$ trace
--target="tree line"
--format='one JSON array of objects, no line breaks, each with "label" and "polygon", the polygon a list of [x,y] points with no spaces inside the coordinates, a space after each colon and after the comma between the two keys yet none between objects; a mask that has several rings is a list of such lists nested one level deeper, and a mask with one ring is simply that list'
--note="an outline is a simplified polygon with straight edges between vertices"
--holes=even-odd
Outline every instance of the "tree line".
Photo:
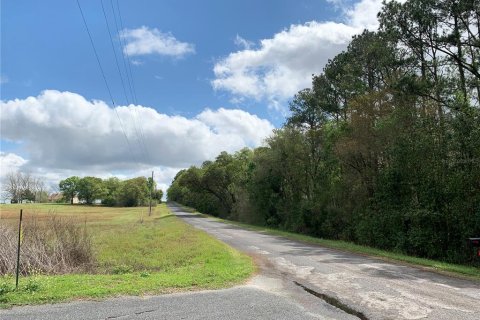
[{"label": "tree line", "polygon": [[6,176],[2,183],[2,199],[10,199],[10,203],[21,203],[22,201],[37,202],[46,202],[48,198],[47,189],[43,180],[39,178],[35,177],[28,173],[14,172],[9,172]]},{"label": "tree line", "polygon": [[392,1],[385,3],[378,17],[381,26],[375,31],[365,31],[352,39],[347,49],[329,61],[321,74],[313,75],[312,86],[297,93],[290,103],[290,114],[282,128],[275,130],[261,148],[241,150],[233,154],[223,152],[215,159],[179,172],[167,192],[169,199],[217,216],[333,239],[340,239],[418,256],[454,262],[468,262],[471,254],[466,247],[466,238],[480,235],[480,0],[409,0],[402,4]]},{"label": "tree line", "polygon": [[101,201],[101,204],[109,206],[122,206],[129,207],[150,205],[149,204],[151,194],[154,204],[160,203],[163,196],[163,190],[156,190],[156,183],[151,178],[139,177],[126,180],[121,180],[115,177],[104,179],[96,177],[88,176],[81,178],[73,176],[59,182],[59,190],[62,192],[64,200],[73,204],[75,197],[87,204],[92,204],[96,201]]}]

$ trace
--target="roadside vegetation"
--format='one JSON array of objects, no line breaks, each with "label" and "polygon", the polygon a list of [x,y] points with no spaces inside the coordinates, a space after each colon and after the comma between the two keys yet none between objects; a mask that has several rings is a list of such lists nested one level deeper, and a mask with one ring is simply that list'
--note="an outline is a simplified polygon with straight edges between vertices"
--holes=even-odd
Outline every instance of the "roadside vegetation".
[{"label": "roadside vegetation", "polygon": [[379,14],[379,30],[365,31],[352,39],[347,49],[330,60],[321,74],[313,75],[312,86],[297,93],[290,104],[290,113],[283,127],[274,131],[261,148],[241,150],[233,154],[223,153],[199,166],[180,171],[167,192],[169,200],[193,207],[202,212],[237,221],[294,232],[325,239],[340,240],[417,257],[463,264],[474,264],[474,249],[467,246],[467,238],[480,236],[480,46],[478,1],[433,1],[409,0],[402,4],[395,1],[386,2]]},{"label": "roadside vegetation", "polygon": [[182,206],[183,209],[193,214],[197,214],[207,218],[213,219],[219,222],[231,224],[246,229],[272,235],[279,236],[289,239],[309,244],[313,244],[332,249],[378,258],[387,261],[403,263],[407,265],[439,273],[480,281],[480,268],[473,266],[442,262],[442,261],[416,257],[403,254],[399,252],[389,251],[361,245],[350,242],[339,240],[335,240],[319,238],[297,233],[290,232],[272,228],[244,223],[236,221],[221,218],[206,214],[201,213],[190,207]]},{"label": "roadside vegetation", "polygon": [[[85,224],[73,217],[60,217],[54,214],[50,214],[40,217],[35,214],[23,223],[21,237],[22,249],[21,253],[22,257],[19,272],[23,275],[28,275],[34,273],[55,274],[87,271],[93,267],[94,261],[94,255],[91,236],[88,232]],[[16,270],[16,261],[18,242],[18,227],[13,224],[1,223],[0,230],[0,275],[14,274]]]},{"label": "roadside vegetation", "polygon": [[[31,204],[21,205],[0,205],[0,227],[13,229],[17,226],[19,208],[24,207],[25,226],[34,221],[47,227],[51,225],[52,220],[63,223],[76,221],[73,225],[81,231],[86,231],[90,240],[93,254],[87,268],[81,269],[58,268],[54,269],[28,268],[26,256],[29,252],[28,243],[27,226],[23,232],[23,242],[21,264],[25,274],[21,276],[19,290],[14,290],[15,280],[10,270],[0,278],[0,307],[10,307],[16,305],[46,303],[77,299],[97,298],[121,295],[137,295],[165,293],[190,290],[221,288],[242,282],[254,272],[254,266],[250,258],[238,252],[203,232],[195,229],[172,215],[164,204],[155,207],[152,215],[148,217],[148,208],[141,207],[123,208],[58,204],[45,205]],[[7,260],[16,260],[14,255]]]}]

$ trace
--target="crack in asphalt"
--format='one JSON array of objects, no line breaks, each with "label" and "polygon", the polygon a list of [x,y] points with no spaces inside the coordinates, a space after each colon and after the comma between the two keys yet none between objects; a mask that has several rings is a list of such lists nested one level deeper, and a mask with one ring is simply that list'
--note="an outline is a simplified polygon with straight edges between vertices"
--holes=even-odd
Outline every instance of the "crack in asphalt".
[{"label": "crack in asphalt", "polygon": [[[237,249],[253,257],[261,275],[281,280],[290,294],[289,298],[304,306],[303,302],[318,298],[322,299],[322,303],[318,303],[345,315],[363,320],[374,319],[418,319],[422,318],[437,319],[478,319],[478,305],[476,301],[479,283],[435,274],[400,264],[383,261],[373,257],[353,254],[290,240],[280,237],[245,229],[206,218],[200,219],[176,208],[171,210],[189,224],[218,238]],[[276,293],[282,290],[275,287],[270,291]],[[268,286],[262,289],[271,290]]]},{"label": "crack in asphalt", "polygon": [[[146,313],[154,312],[158,310],[159,309],[149,309],[151,310],[147,310],[136,312],[133,313],[136,315],[140,315]],[[129,316],[129,314],[124,314],[126,315],[110,316],[106,317],[105,320],[112,319],[116,319]]]},{"label": "crack in asphalt", "polygon": [[115,319],[128,316],[129,315],[120,315],[116,316],[109,316],[104,319],[106,320],[111,319]]},{"label": "crack in asphalt", "polygon": [[150,309],[152,310],[148,310],[137,312],[134,313],[137,315],[141,315],[141,314],[153,312],[159,310],[157,309]]},{"label": "crack in asphalt", "polygon": [[320,293],[303,285],[296,281],[293,281],[294,284],[300,287],[306,291],[307,292],[323,300],[329,304],[347,313],[357,317],[362,320],[369,320],[363,313],[356,310],[341,302],[336,298],[325,294],[324,293]]}]

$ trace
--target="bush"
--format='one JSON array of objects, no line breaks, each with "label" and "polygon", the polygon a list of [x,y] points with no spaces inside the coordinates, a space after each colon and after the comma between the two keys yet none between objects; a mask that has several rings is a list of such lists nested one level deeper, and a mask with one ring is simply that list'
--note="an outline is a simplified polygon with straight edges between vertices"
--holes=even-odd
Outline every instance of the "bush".
[{"label": "bush", "polygon": [[1,284],[0,282],[0,296],[1,296],[13,291],[14,288],[7,283],[6,282],[2,282]]},{"label": "bush", "polygon": [[41,284],[39,280],[35,278],[29,278],[23,289],[27,292],[32,293],[34,293],[40,290],[41,288]]},{"label": "bush", "polygon": [[112,270],[112,273],[115,274],[123,274],[132,273],[133,271],[133,267],[126,265],[117,265],[119,266],[115,266]]},{"label": "bush", "polygon": [[[36,215],[31,219],[25,220],[23,226],[20,265],[20,270],[23,275],[31,274],[33,271],[42,273],[53,274],[61,274],[90,269],[94,262],[94,257],[91,237],[87,232],[85,224],[75,219],[60,217],[50,212],[47,218],[40,220]],[[14,226],[4,225],[0,225],[0,275],[15,273],[18,232]]]}]

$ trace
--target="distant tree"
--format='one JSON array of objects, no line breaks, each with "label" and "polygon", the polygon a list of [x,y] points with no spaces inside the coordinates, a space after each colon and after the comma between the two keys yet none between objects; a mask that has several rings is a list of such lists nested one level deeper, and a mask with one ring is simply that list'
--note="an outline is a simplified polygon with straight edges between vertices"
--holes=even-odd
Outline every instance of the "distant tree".
[{"label": "distant tree", "polygon": [[161,203],[162,201],[163,195],[163,191],[160,189],[157,190],[156,189],[152,196],[153,199],[157,200],[158,203]]},{"label": "distant tree", "polygon": [[[155,181],[150,177],[147,178],[147,182],[148,192],[147,196],[149,199],[151,195],[152,199],[156,199],[156,187],[157,185]],[[160,199],[161,201],[161,198]]]},{"label": "distant tree", "polygon": [[35,202],[40,203],[44,203],[48,202],[48,193],[45,191],[37,191],[35,194]]},{"label": "distant tree", "polygon": [[123,181],[119,194],[120,205],[130,207],[145,205],[147,201],[149,194],[148,181],[144,176],[135,178]]},{"label": "distant tree", "polygon": [[3,197],[10,199],[12,203],[19,203],[23,201],[23,200],[32,201],[32,202],[37,200],[37,193],[45,191],[44,183],[38,178],[34,177],[28,173],[14,172],[16,173],[8,173],[2,185],[3,187]]},{"label": "distant tree", "polygon": [[3,189],[4,198],[8,198],[13,203],[15,203],[19,201],[21,196],[21,190],[19,173],[15,173],[11,172],[12,173],[8,173],[2,185]]},{"label": "distant tree", "polygon": [[48,194],[46,191],[46,187],[44,181],[43,181],[39,179],[35,179],[34,186],[34,201],[36,202],[43,203],[48,201]]},{"label": "distant tree", "polygon": [[88,204],[92,204],[94,200],[98,199],[102,199],[105,195],[105,190],[102,179],[95,177],[86,176],[88,177],[81,178],[78,183],[78,195],[79,199],[84,201]]},{"label": "distant tree", "polygon": [[122,183],[119,179],[115,177],[111,177],[103,181],[103,185],[105,190],[105,194],[103,199],[102,200],[102,204],[104,204],[108,206],[114,206],[119,204],[119,195],[122,184]]},{"label": "distant tree", "polygon": [[[116,177],[113,177],[103,180],[97,177],[88,176],[83,178],[74,176],[59,182],[59,190],[63,192],[64,198],[71,202],[75,196],[87,204],[91,204],[96,200],[100,200],[103,205],[110,206],[137,206],[148,205],[151,191],[152,198],[157,203],[161,202],[163,195],[163,190],[156,190],[156,183],[150,178],[138,177],[122,181]],[[34,194],[37,198],[40,195]]]},{"label": "distant tree", "polygon": [[180,183],[181,178],[187,170],[183,169],[178,172],[175,176],[170,187],[167,190],[167,200],[170,201],[185,203],[185,193],[187,189],[181,186]]},{"label": "distant tree", "polygon": [[64,199],[68,200],[72,205],[74,199],[78,194],[79,190],[79,186],[80,178],[76,176],[72,176],[64,180],[61,180],[59,184],[59,190],[62,192]]}]

